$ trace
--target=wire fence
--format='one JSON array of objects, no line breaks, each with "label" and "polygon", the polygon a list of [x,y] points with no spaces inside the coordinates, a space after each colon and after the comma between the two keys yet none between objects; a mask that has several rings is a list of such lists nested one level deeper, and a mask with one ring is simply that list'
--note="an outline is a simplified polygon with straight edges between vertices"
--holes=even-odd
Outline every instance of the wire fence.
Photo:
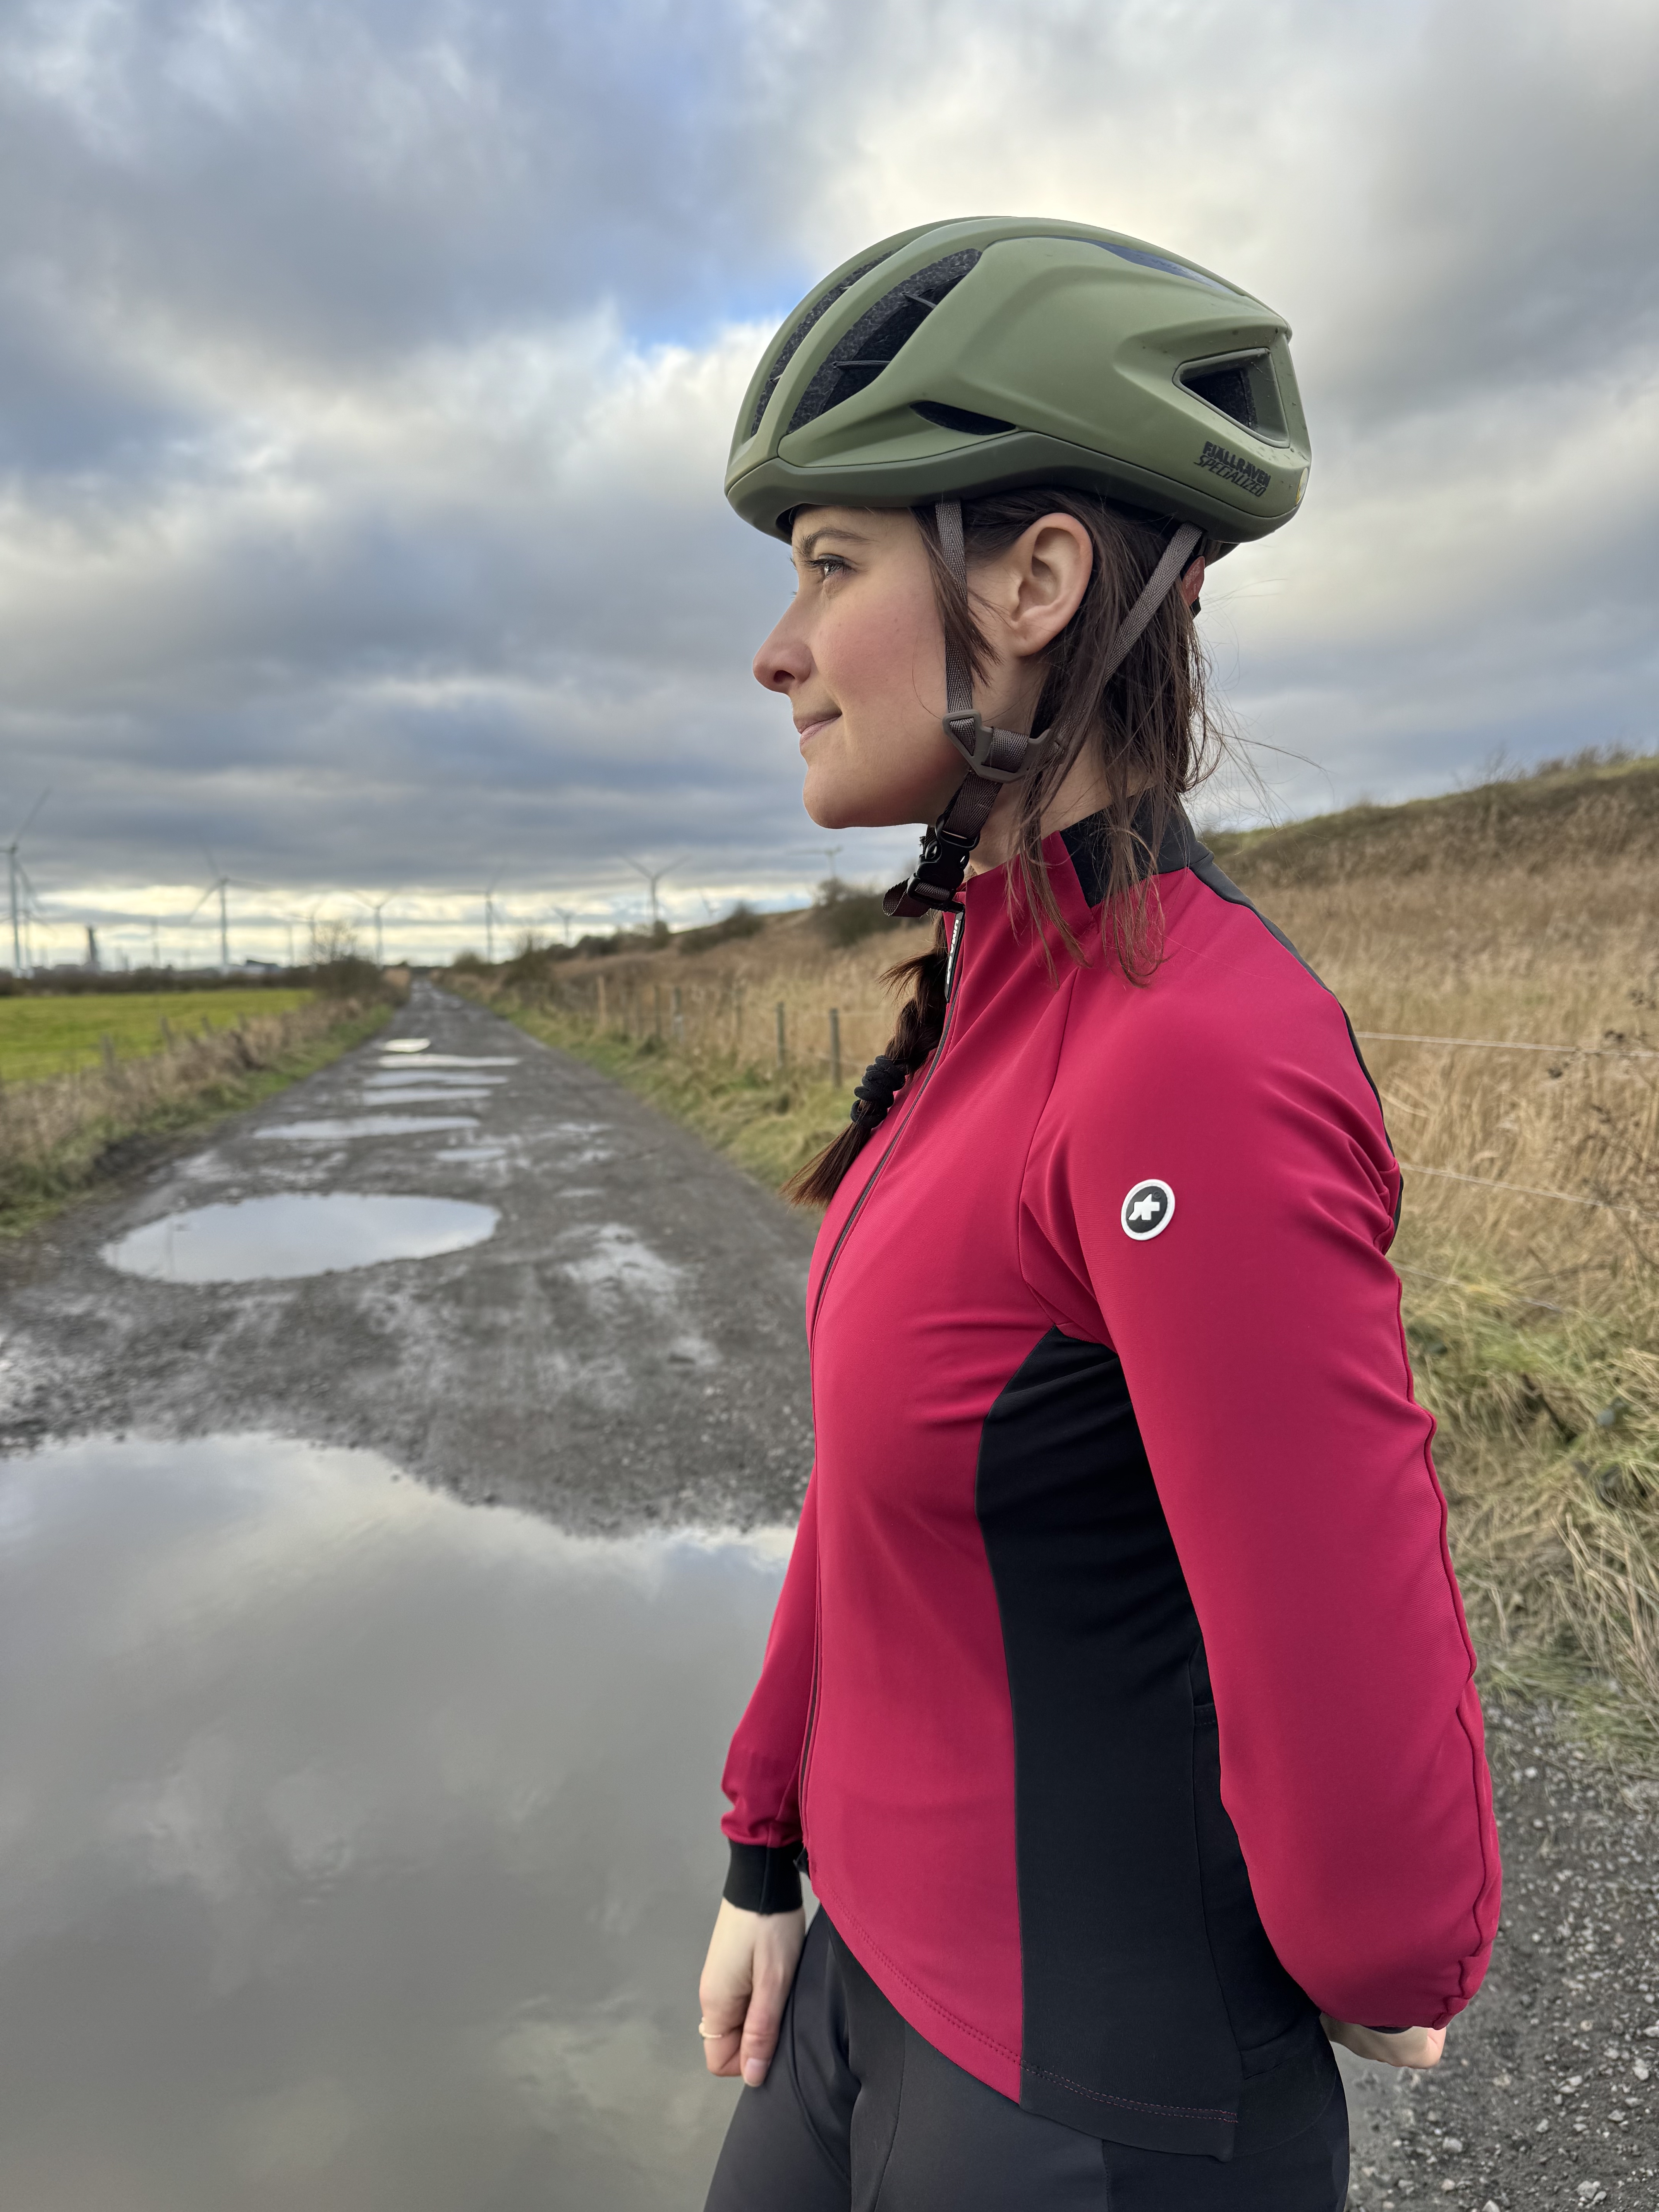
[{"label": "wire fence", "polygon": [[[739,979],[671,986],[646,976],[600,975],[558,985],[556,995],[565,1012],[586,1016],[599,1030],[776,1075],[808,1073],[839,1091],[851,1091],[867,1063],[884,1049],[892,1030],[892,1010],[884,1006],[823,1005],[823,986],[781,975],[754,985]],[[1568,1045],[1423,1033],[1355,1030],[1360,1040],[1434,1048],[1545,1054],[1553,1060],[1659,1060],[1659,1051],[1625,1044]],[[1610,1199],[1474,1174],[1459,1168],[1401,1160],[1402,1171],[1522,1199],[1559,1203],[1646,1222],[1659,1219],[1659,1212]]]},{"label": "wire fence", "polygon": [[1402,1042],[1425,1046],[1545,1054],[1553,1058],[1599,1057],[1638,1060],[1659,1059],[1659,1051],[1618,1045],[1585,1046],[1555,1045],[1510,1040],[1497,1040],[1355,1030],[1354,1036],[1362,1041]]}]

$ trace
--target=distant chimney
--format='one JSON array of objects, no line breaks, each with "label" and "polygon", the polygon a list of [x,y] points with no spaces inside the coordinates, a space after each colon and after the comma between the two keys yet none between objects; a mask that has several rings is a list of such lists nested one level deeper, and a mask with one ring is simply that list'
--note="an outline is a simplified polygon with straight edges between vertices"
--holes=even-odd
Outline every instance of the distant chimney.
[{"label": "distant chimney", "polygon": [[87,948],[85,966],[91,970],[99,970],[101,966],[94,927],[89,925],[86,928]]}]

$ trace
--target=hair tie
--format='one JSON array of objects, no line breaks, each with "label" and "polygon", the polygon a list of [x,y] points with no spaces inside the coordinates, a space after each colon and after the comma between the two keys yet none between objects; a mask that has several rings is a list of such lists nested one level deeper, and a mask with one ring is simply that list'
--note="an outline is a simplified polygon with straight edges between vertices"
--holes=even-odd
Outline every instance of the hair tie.
[{"label": "hair tie", "polygon": [[878,1126],[890,1111],[896,1092],[906,1079],[908,1072],[902,1063],[887,1054],[880,1054],[867,1066],[861,1082],[855,1087],[851,1118],[871,1127]]}]

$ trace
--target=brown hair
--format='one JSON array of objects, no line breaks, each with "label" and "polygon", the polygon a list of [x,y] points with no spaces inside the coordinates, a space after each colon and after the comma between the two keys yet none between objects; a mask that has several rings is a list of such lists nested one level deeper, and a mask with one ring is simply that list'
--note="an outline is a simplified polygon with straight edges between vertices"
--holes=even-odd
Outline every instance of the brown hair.
[{"label": "brown hair", "polygon": [[[1222,736],[1207,696],[1206,662],[1184,596],[1171,589],[1116,671],[1103,679],[1114,636],[1167,546],[1172,526],[1158,518],[1127,512],[1086,493],[1037,486],[963,502],[969,570],[1005,551],[1045,514],[1067,513],[1088,529],[1095,559],[1080,605],[1047,652],[1045,676],[1032,726],[1055,732],[1041,764],[1019,787],[1007,893],[1012,908],[1035,916],[1052,972],[1051,934],[1080,963],[1089,957],[1063,919],[1042,851],[1042,816],[1075,760],[1091,753],[1106,795],[1094,822],[1102,935],[1129,982],[1143,985],[1157,965],[1147,887],[1164,834],[1182,799],[1213,769]],[[949,924],[939,917],[932,949],[890,969],[884,981],[912,986],[890,1042],[860,1086],[848,1126],[784,1187],[796,1203],[825,1204],[885,1113],[895,1089],[924,1064],[943,1034]],[[940,549],[932,507],[913,509],[927,554],[945,641],[981,679],[989,661],[989,645],[975,616],[971,594],[952,575]]]}]

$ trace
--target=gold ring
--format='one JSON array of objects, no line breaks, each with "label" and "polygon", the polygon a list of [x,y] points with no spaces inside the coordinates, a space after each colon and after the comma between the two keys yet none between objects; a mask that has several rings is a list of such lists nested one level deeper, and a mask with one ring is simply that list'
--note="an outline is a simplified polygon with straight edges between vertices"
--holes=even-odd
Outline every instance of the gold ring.
[{"label": "gold ring", "polygon": [[709,2029],[700,2021],[698,2027],[698,2034],[705,2040],[719,2039],[726,2035],[739,2032],[735,2028],[722,2030]]}]

